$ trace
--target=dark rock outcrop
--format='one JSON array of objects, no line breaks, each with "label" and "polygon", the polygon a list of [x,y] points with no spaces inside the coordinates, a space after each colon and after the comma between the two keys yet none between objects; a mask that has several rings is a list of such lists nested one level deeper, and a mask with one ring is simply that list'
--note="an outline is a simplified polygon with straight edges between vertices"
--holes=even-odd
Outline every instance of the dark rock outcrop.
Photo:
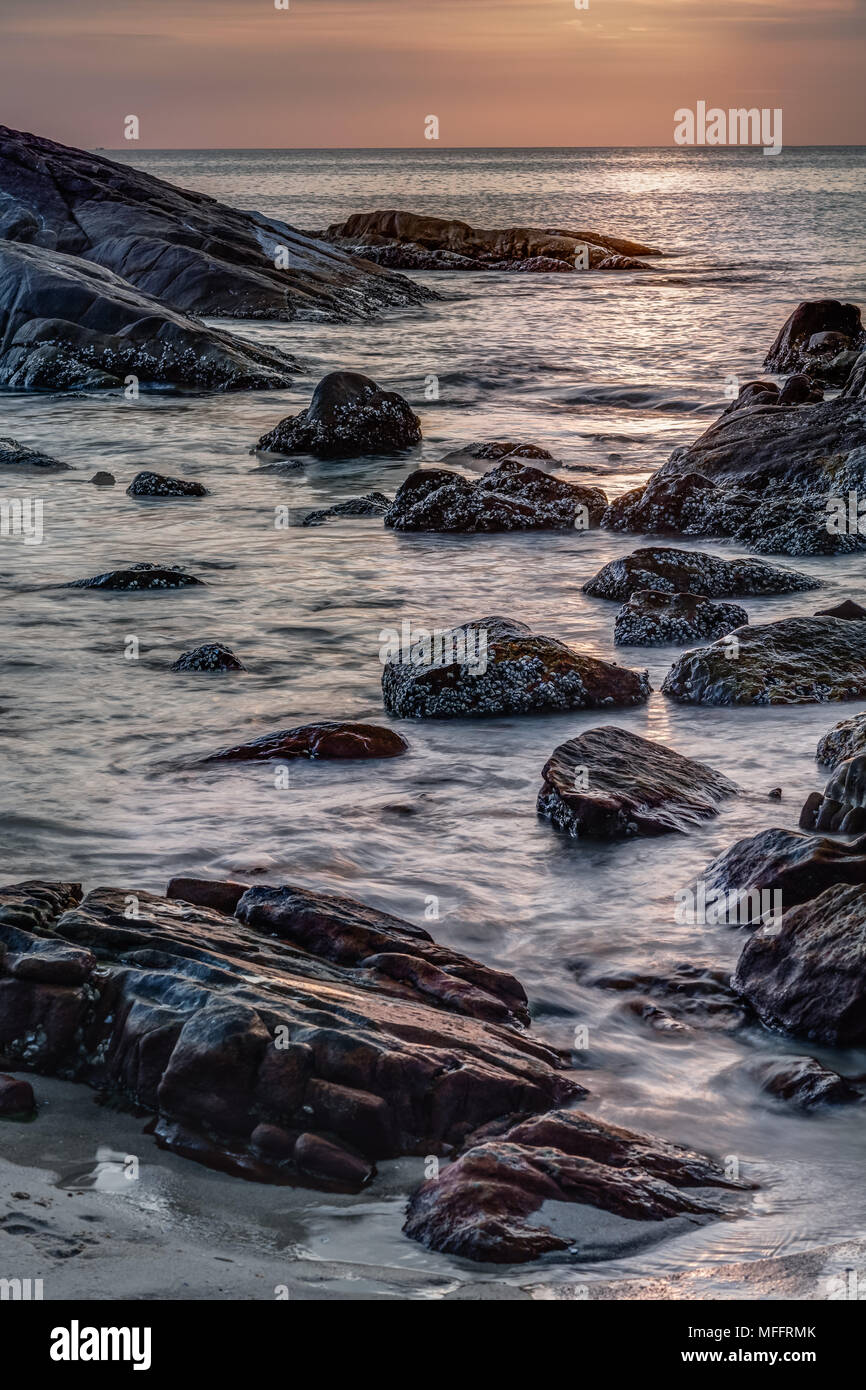
[{"label": "dark rock outcrop", "polygon": [[737,793],[735,783],[705,765],[687,758],[660,744],[615,725],[591,729],[557,747],[542,770],[543,784],[537,800],[537,811],[557,828],[575,837],[618,838],[683,831],[718,813],[720,800]]},{"label": "dark rock outcrop", "polygon": [[730,560],[702,552],[664,547],[638,549],[630,555],[610,562],[583,586],[583,591],[592,596],[623,602],[636,590],[649,589],[673,593],[690,593],[707,597],[754,596],[794,592],[819,587],[819,582],[808,575],[770,565],[764,561],[744,557]]},{"label": "dark rock outcrop", "polygon": [[[777,828],[770,828],[740,840],[719,856],[705,869],[702,879],[707,891],[742,894],[744,906],[752,902],[759,917],[759,895],[764,894],[766,899],[778,892],[785,910],[815,897],[829,887],[841,883],[866,885],[866,835],[856,841],[845,843],[817,835]],[[746,912],[741,914],[741,919],[749,917]]]},{"label": "dark rock outcrop", "polygon": [[780,925],[762,927],[748,940],[734,972],[732,985],[747,998],[764,1024],[804,1039],[839,1046],[858,1046],[866,1042],[866,886],[836,883],[817,896],[786,911]]},{"label": "dark rock outcrop", "polygon": [[840,378],[833,366],[841,353],[866,347],[866,332],[862,327],[860,310],[856,305],[833,300],[802,302],[789,316],[765,358],[764,368],[777,373],[803,372],[836,385],[844,384],[845,374]]},{"label": "dark rock outcrop", "polygon": [[70,465],[40,451],[31,448],[10,437],[1,437],[0,442],[0,469],[33,469],[48,472],[69,470]]},{"label": "dark rock outcrop", "polygon": [[485,717],[553,710],[633,706],[647,700],[650,690],[647,675],[575,652],[556,639],[531,633],[525,625],[500,617],[490,617],[420,638],[407,653],[397,653],[383,665],[382,687],[385,709],[401,718]]},{"label": "dark rock outcrop", "polygon": [[860,1099],[860,1092],[845,1079],[813,1058],[802,1056],[783,1056],[769,1059],[752,1061],[736,1068],[736,1073],[744,1076],[757,1085],[760,1091],[776,1100],[800,1109],[809,1110],[819,1105],[851,1103]]},{"label": "dark rock outcrop", "polygon": [[281,221],[231,208],[202,193],[179,189],[151,175],[104,157],[0,126],[0,238],[64,252],[107,267],[146,294],[187,313],[217,317],[335,322],[368,316],[390,306],[412,305],[436,296],[423,287],[314,240]]},{"label": "dark rock outcrop", "polygon": [[795,704],[852,699],[866,694],[866,626],[834,618],[791,618],[772,623],[747,626],[707,647],[687,652],[673,665],[662,687],[664,693],[681,702],[717,705],[752,705]]},{"label": "dark rock outcrop", "polygon": [[553,1252],[568,1253],[578,1259],[586,1253],[579,1238],[556,1229],[561,1204],[582,1204],[637,1221],[657,1221],[686,1215],[700,1222],[725,1215],[728,1209],[719,1198],[691,1191],[697,1188],[746,1189],[750,1184],[729,1180],[714,1162],[692,1151],[615,1126],[578,1111],[560,1111],[508,1125],[491,1125],[470,1139],[463,1154],[437,1178],[422,1185],[410,1200],[404,1232],[427,1247],[456,1256],[495,1263],[522,1263]]},{"label": "dark rock outcrop", "polygon": [[305,526],[319,525],[332,518],[360,516],[383,516],[391,504],[391,499],[379,492],[371,492],[360,497],[347,500],[327,508],[312,511],[305,516],[301,524]]},{"label": "dark rock outcrop", "polygon": [[209,490],[198,482],[167,477],[153,472],[143,471],[138,473],[126,490],[127,495],[138,497],[170,497],[209,496]]},{"label": "dark rock outcrop", "polygon": [[728,603],[715,603],[704,597],[689,593],[673,593],[656,590],[636,590],[615,618],[614,643],[621,645],[685,644],[695,641],[716,639],[748,622],[748,614],[739,606]]},{"label": "dark rock outcrop", "polygon": [[92,262],[35,246],[0,240],[0,385],[17,390],[120,389],[130,375],[144,388],[155,386],[202,390],[270,389],[288,387],[299,364],[279,349],[252,344],[173,309]]},{"label": "dark rock outcrop", "polygon": [[816,753],[817,761],[833,768],[855,755],[866,751],[866,713],[860,713],[836,724],[819,742]]},{"label": "dark rock outcrop", "polygon": [[222,749],[201,760],[205,762],[224,761],[255,761],[301,757],[313,759],[349,759],[390,757],[399,756],[407,751],[408,745],[400,735],[386,727],[341,721],[321,721],[261,736],[247,743]]},{"label": "dark rock outcrop", "polygon": [[203,645],[184,653],[171,665],[170,670],[174,672],[211,672],[246,671],[244,665],[229,648],[219,643],[212,643]]},{"label": "dark rock outcrop", "polygon": [[598,522],[606,505],[605,495],[600,488],[568,483],[514,458],[507,458],[479,479],[471,480],[456,472],[439,468],[417,470],[405,480],[385,514],[385,526],[404,531],[487,532],[532,529],[587,529]]},{"label": "dark rock outcrop", "polygon": [[[65,1076],[155,1114],[157,1142],[200,1161],[256,1180],[356,1186],[367,1178],[376,1159],[403,1154],[448,1154],[477,1126],[506,1115],[544,1110],[584,1091],[564,1074],[559,1056],[525,1034],[526,997],[515,979],[437,944],[420,928],[349,899],[290,887],[256,887],[242,894],[234,916],[138,890],[101,888],[63,911],[70,896],[82,896],[68,885],[29,884],[0,889],[0,1066]],[[70,951],[81,961],[78,982],[21,971],[27,960],[64,960]],[[297,1148],[302,1133],[316,1138]]]},{"label": "dark rock outcrop", "polygon": [[287,455],[307,453],[324,459],[400,453],[421,441],[420,422],[404,398],[395,392],[382,390],[371,378],[352,372],[333,372],[322,378],[315,389],[309,407],[296,416],[283,419],[274,429],[260,437],[255,449]]},{"label": "dark rock outcrop", "polygon": [[866,831],[866,753],[861,752],[837,764],[834,773],[827,783],[823,794],[815,793],[808,798],[801,813],[799,824],[802,829],[848,834],[859,834]]},{"label": "dark rock outcrop", "polygon": [[139,592],[146,590],[165,590],[200,585],[205,582],[178,566],[166,567],[147,562],[140,562],[121,569],[109,571],[93,577],[72,581],[62,587],[115,591]]}]

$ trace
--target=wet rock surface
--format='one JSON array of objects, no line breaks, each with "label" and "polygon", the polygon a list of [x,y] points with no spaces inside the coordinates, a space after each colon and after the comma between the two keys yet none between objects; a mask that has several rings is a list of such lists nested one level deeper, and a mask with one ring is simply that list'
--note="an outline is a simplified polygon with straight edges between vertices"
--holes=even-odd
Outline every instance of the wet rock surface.
[{"label": "wet rock surface", "polygon": [[843,385],[845,375],[840,379],[834,364],[841,353],[866,347],[866,332],[863,328],[859,306],[834,300],[804,301],[789,316],[769,351],[763,365],[767,369],[777,373],[804,372],[837,385]]},{"label": "wet rock surface", "polygon": [[[662,687],[664,693],[681,702],[717,705],[775,705],[847,700],[866,694],[866,629],[860,624],[832,618],[790,618],[773,623],[743,627],[737,631],[735,638],[721,639],[710,646],[685,653],[671,669]],[[737,640],[736,650],[731,652],[730,641]]]},{"label": "wet rock surface", "polygon": [[179,566],[165,567],[146,562],[140,562],[125,568],[109,571],[99,575],[70,582],[63,587],[133,592],[174,589],[198,585],[205,583]]},{"label": "wet rock surface", "polygon": [[860,834],[866,831],[866,753],[861,752],[837,764],[833,775],[827,783],[823,793],[815,793],[809,797],[802,810],[799,823],[801,828],[845,834]]},{"label": "wet rock surface", "polygon": [[313,759],[362,759],[400,756],[408,750],[408,744],[398,733],[385,727],[345,721],[322,721],[268,734],[242,744],[222,749],[201,760],[205,762],[224,761],[252,761],[302,757]]},{"label": "wet rock surface", "polygon": [[860,1092],[840,1075],[811,1057],[795,1056],[784,1056],[769,1059],[752,1061],[737,1069],[738,1073],[746,1077],[756,1085],[760,1091],[775,1100],[800,1109],[809,1110],[819,1105],[851,1103],[860,1100]]},{"label": "wet rock surface", "polygon": [[671,593],[660,590],[636,590],[615,618],[614,642],[619,645],[684,644],[695,641],[716,639],[748,622],[748,615],[744,609],[735,604],[716,603],[698,595],[687,593]]},{"label": "wet rock surface", "polygon": [[308,409],[295,416],[286,418],[259,439],[255,449],[288,455],[308,453],[320,458],[337,458],[400,453],[421,441],[420,422],[404,398],[395,392],[382,390],[371,378],[355,372],[335,372],[327,375],[317,384]]},{"label": "wet rock surface", "polygon": [[851,600],[844,600],[835,606],[817,611],[814,616],[819,617],[833,617],[846,620],[861,620],[866,618],[866,609],[858,603]]},{"label": "wet rock surface", "polygon": [[209,490],[198,482],[174,478],[143,470],[137,474],[126,490],[127,495],[137,497],[166,497],[205,496],[209,495]]},{"label": "wet rock surface", "polygon": [[833,768],[860,752],[866,752],[866,713],[861,713],[839,722],[819,741],[816,753],[817,761]]},{"label": "wet rock surface", "polygon": [[[580,1092],[555,1053],[525,1034],[526,996],[515,979],[436,944],[424,930],[353,900],[285,886],[249,888],[236,903],[237,916],[133,889],[100,888],[64,911],[75,886],[34,883],[0,890],[0,1065],[65,1076],[154,1114],[158,1142],[192,1158],[258,1180],[358,1187],[367,1179],[375,1159],[404,1153],[447,1154],[479,1125],[507,1114],[545,1110]],[[80,981],[60,983],[10,973],[7,963],[40,953],[77,952],[85,967]],[[24,914],[27,927],[9,922],[8,912]]]},{"label": "wet rock surface", "polygon": [[702,877],[707,890],[751,894],[755,891],[771,895],[778,891],[784,911],[813,898],[829,887],[841,883],[866,885],[866,836],[848,843],[821,836],[778,828],[771,828],[740,840],[707,866]]},{"label": "wet rock surface", "polygon": [[635,1221],[656,1221],[686,1215],[700,1221],[721,1217],[731,1209],[718,1194],[698,1193],[693,1189],[745,1189],[748,1184],[729,1181],[714,1162],[694,1152],[611,1125],[578,1111],[561,1111],[507,1125],[492,1125],[469,1140],[464,1152],[436,1179],[426,1183],[411,1198],[403,1231],[429,1248],[470,1259],[498,1263],[519,1263],[556,1253],[580,1259],[583,1252],[580,1239],[556,1230],[559,1209],[545,1204],[573,1204],[600,1209]]},{"label": "wet rock surface", "polygon": [[524,463],[520,459],[508,457],[479,479],[473,480],[451,470],[430,468],[416,470],[403,483],[385,514],[385,527],[407,531],[486,532],[532,529],[587,529],[598,522],[606,505],[605,495],[601,488],[569,483]]},{"label": "wet rock surface", "polygon": [[819,581],[796,571],[770,565],[765,561],[745,557],[729,560],[702,552],[664,547],[637,549],[631,555],[611,561],[582,587],[591,596],[624,602],[637,590],[648,589],[672,593],[689,593],[706,597],[753,596],[794,592],[819,587]]},{"label": "wet rock surface", "polygon": [[636,972],[598,971],[598,967],[586,962],[569,962],[569,970],[580,980],[595,988],[624,994],[628,1010],[658,1032],[687,1035],[697,1030],[709,1029],[730,1032],[753,1020],[752,1010],[730,986],[730,970],[675,962],[656,972]]},{"label": "wet rock surface", "polygon": [[170,670],[174,672],[210,672],[243,671],[247,670],[243,664],[228,647],[218,642],[203,645],[184,653],[171,665]]},{"label": "wet rock surface", "polygon": [[10,437],[0,437],[0,469],[44,470],[48,472],[69,470],[69,465],[39,450],[31,448]]},{"label": "wet rock surface", "polygon": [[360,497],[350,499],[323,509],[319,509],[309,512],[302,521],[303,527],[319,525],[332,518],[363,516],[383,516],[393,500],[379,492],[370,492]]},{"label": "wet rock surface", "polygon": [[650,690],[647,675],[575,652],[557,639],[531,633],[525,625],[500,617],[491,617],[433,634],[417,642],[406,655],[408,659],[392,659],[383,666],[382,685],[385,709],[401,718],[428,718],[483,717],[551,710],[632,706],[647,700]]},{"label": "wet rock surface", "polygon": [[662,745],[614,725],[591,729],[559,746],[542,769],[543,784],[537,800],[537,812],[557,828],[575,837],[616,838],[684,831],[718,813],[720,801],[737,793],[737,786],[723,775]]},{"label": "wet rock surface", "polygon": [[413,305],[436,296],[402,276],[387,273],[301,233],[282,221],[229,207],[204,194],[181,189],[123,163],[0,126],[0,182],[6,195],[0,215],[0,237],[81,257],[108,268],[145,293],[188,313],[216,317],[337,322],[366,317],[390,306]]}]

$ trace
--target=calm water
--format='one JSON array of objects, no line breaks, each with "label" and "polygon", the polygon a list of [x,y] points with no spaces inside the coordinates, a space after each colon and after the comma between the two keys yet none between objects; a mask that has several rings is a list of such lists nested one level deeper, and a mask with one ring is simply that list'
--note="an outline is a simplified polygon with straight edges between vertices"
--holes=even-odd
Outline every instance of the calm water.
[{"label": "calm water", "polygon": [[[428,627],[501,612],[597,655],[648,669],[657,692],[676,649],[613,649],[614,606],[582,595],[580,584],[608,560],[640,542],[608,533],[458,537],[395,535],[370,518],[276,531],[275,507],[288,504],[294,516],[374,488],[392,493],[419,459],[433,461],[470,439],[514,438],[544,444],[578,477],[600,483],[613,495],[638,482],[716,418],[728,377],[752,378],[783,320],[799,299],[832,296],[866,302],[862,150],[787,150],[776,160],[755,151],[426,151],[411,152],[124,152],[121,157],[168,179],[314,230],[357,210],[396,206],[473,221],[591,228],[641,238],[673,253],[648,275],[429,276],[442,301],[360,326],[236,325],[253,339],[287,345],[307,366],[290,391],[231,397],[3,397],[2,431],[66,458],[79,472],[44,482],[46,538],[40,547],[4,539],[0,553],[0,613],[3,622],[4,880],[40,875],[161,890],[172,873],[231,874],[342,891],[421,923],[429,894],[440,900],[434,935],[519,976],[529,991],[539,1035],[568,1047],[576,1024],[589,1025],[588,1082],[600,1113],[722,1155],[734,1154],[764,1185],[749,1216],[670,1241],[650,1253],[592,1268],[591,1278],[790,1251],[865,1232],[862,1119],[856,1108],[809,1118],[773,1109],[725,1072],[748,1056],[795,1052],[797,1046],[760,1032],[664,1038],[623,1010],[623,997],[578,984],[567,963],[579,959],[617,970],[664,970],[683,962],[732,967],[743,941],[736,930],[677,926],[672,895],[736,838],[772,824],[795,825],[803,799],[824,782],[813,761],[816,739],[850,707],[726,711],[677,707],[657,693],[639,711],[400,726],[412,744],[409,757],[381,764],[293,766],[289,790],[276,790],[269,766],[173,771],[171,761],[308,719],[334,716],[382,721],[378,633],[407,619]],[[711,825],[685,836],[601,846],[566,840],[534,816],[541,767],[556,744],[599,722],[618,722],[713,764],[746,788]],[[315,464],[283,473],[262,472],[248,450],[259,434],[304,405],[318,377],[335,367],[359,369],[407,395],[422,418],[425,440],[413,460]],[[326,1231],[329,1258],[419,1266],[459,1279],[479,1271],[411,1246],[398,1235],[404,1193],[390,1186],[344,1204],[299,1197],[316,1240]],[[186,564],[209,582],[202,590],[137,597],[43,588],[138,559]],[[862,590],[862,556],[789,562],[821,576],[826,592],[744,602],[753,620],[803,613]],[[179,653],[207,640],[227,641],[250,669],[243,677],[176,676],[166,669]],[[143,502],[125,497],[124,487],[140,468],[200,479],[213,491],[207,499]],[[824,1054],[835,1066],[866,1071],[866,1054]],[[117,488],[97,491],[85,482],[99,468],[116,473]],[[140,660],[124,659],[127,637],[139,638]],[[439,400],[424,398],[427,377],[438,377]]]}]

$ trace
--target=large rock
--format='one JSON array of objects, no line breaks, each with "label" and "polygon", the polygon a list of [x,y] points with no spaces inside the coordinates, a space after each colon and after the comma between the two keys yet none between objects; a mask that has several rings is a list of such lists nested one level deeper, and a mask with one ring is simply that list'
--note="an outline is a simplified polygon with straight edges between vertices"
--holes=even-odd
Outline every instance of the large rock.
[{"label": "large rock", "polygon": [[747,942],[733,974],[733,985],[745,996],[766,1025],[805,1039],[838,1046],[859,1046],[866,1042],[866,886],[836,883],[812,899],[786,911],[780,923],[759,929]]},{"label": "large rock", "polygon": [[455,472],[439,468],[415,470],[402,484],[384,517],[385,526],[404,531],[485,532],[531,529],[587,529],[598,522],[606,505],[605,493],[599,488],[569,483],[513,458],[507,460],[475,481]]},{"label": "large rock", "polygon": [[664,693],[681,702],[717,705],[753,705],[794,704],[846,700],[866,695],[866,626],[835,618],[788,618],[774,623],[743,627],[731,636],[684,654],[672,667],[662,686]]},{"label": "large rock", "polygon": [[819,582],[810,576],[771,565],[764,561],[748,558],[729,560],[702,552],[664,547],[638,549],[630,555],[610,562],[583,586],[583,591],[592,596],[623,602],[636,590],[649,589],[671,593],[690,593],[707,597],[756,596],[794,592],[819,587]]},{"label": "large rock", "polygon": [[421,637],[406,651],[397,651],[385,661],[381,683],[386,710],[402,718],[427,718],[484,717],[555,710],[633,706],[646,700],[651,690],[647,675],[575,652],[556,639],[531,633],[525,625],[500,617],[491,617]]},{"label": "large rock", "polygon": [[[447,1155],[477,1126],[510,1114],[542,1111],[584,1092],[564,1071],[559,1056],[526,1034],[526,997],[517,980],[436,943],[420,928],[346,898],[289,887],[257,887],[243,892],[233,915],[139,890],[100,888],[64,911],[70,886],[32,883],[0,890],[0,1067],[62,1075],[157,1116],[157,1142],[198,1160],[261,1181],[361,1185],[376,1159],[400,1154]],[[72,951],[84,959],[79,982],[57,983],[21,973],[20,961]]]},{"label": "large rock", "polygon": [[802,810],[799,823],[801,828],[847,834],[858,834],[866,831],[866,753],[861,752],[837,764],[834,773],[827,783],[823,793],[815,793],[809,797]]},{"label": "large rock", "polygon": [[382,390],[371,378],[352,372],[333,372],[322,378],[315,389],[309,406],[298,415],[284,418],[277,426],[259,439],[255,449],[287,455],[308,453],[320,458],[337,458],[400,453],[421,441],[420,422],[404,398],[395,392]]},{"label": "large rock", "polygon": [[777,336],[763,364],[766,369],[777,373],[804,372],[837,385],[843,385],[832,368],[839,354],[866,346],[866,332],[863,328],[859,306],[832,300],[802,302],[791,314]]},{"label": "large rock", "polygon": [[170,308],[99,265],[40,247],[0,240],[0,385],[17,390],[69,390],[122,387],[128,375],[135,377],[142,389],[152,386],[217,390],[280,388],[290,385],[298,363],[277,348],[255,345]]},{"label": "large rock", "polygon": [[614,643],[620,645],[684,644],[702,640],[713,640],[749,622],[747,612],[736,604],[714,603],[708,599],[691,593],[671,593],[659,590],[636,590],[615,618]]},{"label": "large rock", "polygon": [[815,756],[818,761],[833,768],[855,755],[866,751],[866,713],[860,713],[838,723],[820,739]]},{"label": "large rock", "polygon": [[343,222],[330,225],[321,236],[365,255],[370,247],[375,254],[388,253],[385,263],[416,269],[468,270],[472,269],[541,270],[575,269],[575,260],[585,255],[589,269],[650,269],[634,257],[661,255],[656,249],[626,239],[590,232],[520,227],[486,230],[473,227],[461,221],[392,210],[353,214]]},{"label": "large rock", "polygon": [[184,190],[122,163],[0,126],[0,237],[67,253],[105,266],[145,293],[186,312],[205,316],[287,320],[338,321],[367,316],[390,306],[412,305],[435,296],[423,287],[314,240],[282,221],[228,207],[205,194]]},{"label": "large rock", "polygon": [[692,1151],[615,1126],[578,1111],[561,1111],[511,1124],[492,1125],[471,1139],[462,1155],[437,1178],[423,1184],[411,1198],[403,1232],[434,1250],[478,1261],[517,1264],[559,1251],[579,1260],[597,1248],[596,1221],[587,1219],[584,1236],[573,1234],[580,1212],[563,1210],[565,1204],[598,1209],[637,1222],[657,1222],[681,1216],[690,1216],[695,1224],[725,1215],[730,1208],[720,1199],[702,1189],[744,1189],[751,1185],[727,1178],[716,1163]]},{"label": "large rock", "polygon": [[866,836],[856,841],[845,843],[817,835],[777,828],[770,828],[740,840],[709,864],[701,877],[707,894],[720,893],[740,896],[744,910],[737,915],[742,926],[759,919],[765,906],[777,895],[783,910],[807,901],[830,886],[842,883],[866,885]]},{"label": "large rock", "polygon": [[399,756],[407,751],[408,745],[400,735],[387,727],[342,721],[322,721],[278,731],[235,746],[227,747],[207,756],[203,761],[255,761],[303,757],[313,759],[361,759]]},{"label": "large rock", "polygon": [[705,765],[685,757],[659,743],[641,737],[621,727],[612,725],[591,729],[557,747],[542,770],[543,784],[537,800],[537,811],[557,828],[577,837],[618,838],[684,831],[718,813],[720,801],[739,790],[729,779]]}]

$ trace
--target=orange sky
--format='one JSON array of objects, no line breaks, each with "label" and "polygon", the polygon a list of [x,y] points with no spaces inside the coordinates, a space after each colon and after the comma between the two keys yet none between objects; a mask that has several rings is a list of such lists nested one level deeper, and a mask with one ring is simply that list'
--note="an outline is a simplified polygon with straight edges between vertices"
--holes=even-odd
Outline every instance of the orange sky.
[{"label": "orange sky", "polygon": [[704,100],[711,106],[782,107],[785,144],[866,144],[866,0],[590,0],[583,11],[571,0],[289,0],[289,10],[277,10],[273,0],[0,0],[0,121],[80,146],[123,147],[123,117],[135,113],[142,123],[139,148],[260,147],[425,147],[424,118],[433,113],[440,119],[440,146],[671,145],[674,110]]}]

